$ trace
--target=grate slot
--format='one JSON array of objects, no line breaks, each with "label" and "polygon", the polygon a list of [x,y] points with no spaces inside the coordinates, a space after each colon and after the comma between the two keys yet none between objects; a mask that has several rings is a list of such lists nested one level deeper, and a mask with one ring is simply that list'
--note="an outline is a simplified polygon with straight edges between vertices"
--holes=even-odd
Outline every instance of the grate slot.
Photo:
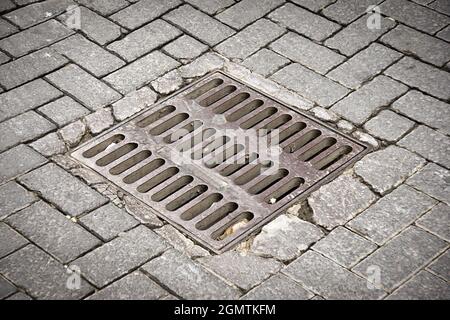
[{"label": "grate slot", "polygon": [[196,228],[203,231],[208,229],[212,227],[230,214],[238,209],[238,204],[234,202],[229,202],[224,205],[207,216],[195,224]]},{"label": "grate slot", "polygon": [[244,150],[244,146],[240,144],[235,144],[225,149],[225,145],[222,152],[219,151],[218,154],[207,160],[206,159],[204,163],[207,168],[215,168],[221,164],[227,161],[235,156],[240,152]]},{"label": "grate slot", "polygon": [[223,79],[217,78],[213,79],[202,85],[198,88],[192,91],[186,95],[186,98],[189,99],[193,100],[208,92],[217,87],[218,87],[224,83]]},{"label": "grate slot", "polygon": [[184,188],[188,185],[194,180],[192,176],[184,176],[179,179],[173,182],[156,193],[151,196],[152,200],[158,202],[164,200],[175,193]]},{"label": "grate slot", "polygon": [[122,146],[121,146],[110,153],[102,157],[96,161],[96,165],[103,167],[115,161],[129,153],[138,147],[137,143],[128,143]]},{"label": "grate slot", "polygon": [[316,162],[313,163],[313,166],[318,170],[324,170],[328,168],[337,162],[345,156],[351,153],[353,149],[349,146],[340,146],[340,147],[329,154],[325,156]]},{"label": "grate slot", "polygon": [[265,198],[265,202],[272,205],[278,202],[287,196],[295,191],[302,185],[306,182],[303,178],[298,178],[298,177],[292,179],[288,182]]},{"label": "grate slot", "polygon": [[248,183],[259,176],[264,172],[268,170],[268,169],[274,165],[271,161],[266,161],[257,164],[240,176],[238,177],[234,180],[236,184],[240,186],[244,185]]},{"label": "grate slot", "polygon": [[223,199],[223,195],[219,193],[214,193],[207,196],[196,204],[181,214],[181,219],[187,221],[191,220],[212,207],[212,206]]},{"label": "grate slot", "polygon": [[178,210],[192,201],[208,190],[208,186],[204,185],[199,185],[197,186],[192,188],[181,195],[175,199],[171,201],[166,205],[166,209],[170,211],[176,211]]},{"label": "grate slot", "polygon": [[192,135],[190,136],[186,136],[181,139],[180,138],[180,143],[176,147],[179,152],[186,152],[194,148],[199,144],[203,142],[208,140],[216,134],[216,130],[211,128],[206,128],[199,131],[194,131]]},{"label": "grate slot", "polygon": [[286,124],[290,121],[291,121],[293,117],[291,115],[287,114],[283,114],[272,120],[257,130],[259,134],[261,132],[260,136],[263,136],[268,134],[272,131],[278,129],[282,126]]},{"label": "grate slot", "polygon": [[186,113],[182,113],[175,115],[166,121],[160,124],[153,128],[149,131],[151,135],[156,136],[158,136],[167,131],[171,129],[182,122],[183,121],[189,118],[189,115]]},{"label": "grate slot", "polygon": [[311,160],[325,151],[332,146],[337,143],[337,139],[329,137],[323,139],[318,143],[303,153],[298,156],[298,159],[302,161],[309,161]]},{"label": "grate slot", "polygon": [[231,164],[222,169],[220,172],[221,175],[226,177],[234,174],[239,171],[252,162],[258,159],[259,155],[256,153],[252,153],[251,155],[247,154],[237,160],[235,164]]},{"label": "grate slot", "polygon": [[175,142],[190,134],[199,128],[203,125],[203,122],[199,120],[194,120],[181,128],[163,138],[163,141],[168,144],[170,144]]},{"label": "grate slot", "polygon": [[151,161],[151,162],[147,163],[138,169],[123,178],[123,182],[127,184],[132,184],[138,181],[146,176],[164,165],[166,161],[162,158],[158,158]]},{"label": "grate slot", "polygon": [[145,117],[141,120],[136,123],[137,126],[143,128],[155,123],[155,122],[164,118],[175,111],[176,110],[175,106],[171,105],[167,105],[169,106],[164,106],[158,110],[149,115]]},{"label": "grate slot", "polygon": [[303,135],[298,138],[293,142],[283,148],[286,152],[293,153],[297,151],[304,146],[317,138],[321,135],[321,131],[314,129],[307,132]]},{"label": "grate slot", "polygon": [[104,151],[108,148],[114,147],[114,146],[118,144],[126,138],[123,134],[116,134],[94,146],[83,153],[84,158],[91,158],[96,156]]},{"label": "grate slot", "polygon": [[232,122],[234,122],[242,118],[261,107],[264,103],[264,101],[257,99],[248,103],[239,109],[230,114],[230,115],[226,116],[227,121]]},{"label": "grate slot", "polygon": [[237,232],[238,230],[246,228],[253,219],[254,218],[254,214],[250,212],[243,212],[235,218],[211,234],[212,239],[219,241],[223,241]]},{"label": "grate slot", "polygon": [[250,97],[250,94],[246,92],[242,93],[238,93],[233,97],[214,108],[213,112],[217,114],[222,114],[234,108],[245,101]]},{"label": "grate slot", "polygon": [[200,101],[199,104],[204,107],[208,107],[231,94],[232,93],[237,90],[237,87],[233,85],[228,85]]},{"label": "grate slot", "polygon": [[240,127],[245,130],[252,128],[258,124],[262,122],[273,115],[278,112],[277,108],[273,107],[268,107],[270,108],[267,108],[255,115],[252,115],[252,117],[240,124]]},{"label": "grate slot", "polygon": [[170,167],[161,172],[137,187],[137,191],[141,193],[145,193],[151,190],[165,181],[176,175],[179,171],[179,169],[175,167]]},{"label": "grate slot", "polygon": [[262,193],[276,184],[289,174],[289,171],[285,169],[279,169],[276,174],[265,177],[264,179],[258,182],[254,185],[248,189],[249,193],[255,195]]},{"label": "grate slot", "polygon": [[151,151],[147,150],[142,150],[120,163],[116,165],[108,171],[113,175],[118,175],[128,170],[143,161],[148,158],[152,155]]},{"label": "grate slot", "polygon": [[288,142],[287,141],[305,128],[306,128],[306,124],[303,122],[298,122],[294,124],[283,130],[279,133],[279,143],[282,147],[284,142]]},{"label": "grate slot", "polygon": [[194,148],[194,150],[191,154],[191,159],[195,160],[199,160],[206,157],[208,155],[212,153],[229,142],[230,141],[230,137],[225,136],[221,136],[211,141],[206,141],[202,146],[198,148]]}]

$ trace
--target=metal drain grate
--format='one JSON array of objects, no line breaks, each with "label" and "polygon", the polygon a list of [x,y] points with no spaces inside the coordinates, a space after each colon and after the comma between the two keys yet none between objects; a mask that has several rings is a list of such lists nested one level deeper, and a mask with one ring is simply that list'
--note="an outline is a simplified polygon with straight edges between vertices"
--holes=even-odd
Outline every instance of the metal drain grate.
[{"label": "metal drain grate", "polygon": [[[343,169],[369,151],[367,146],[309,117],[294,110],[221,72],[215,72],[80,147],[73,152],[72,156],[156,210],[160,216],[215,252],[222,252],[237,243],[272,219],[295,199],[303,198],[320,185],[333,178]],[[252,150],[252,146],[259,145],[262,138],[269,147]]]}]

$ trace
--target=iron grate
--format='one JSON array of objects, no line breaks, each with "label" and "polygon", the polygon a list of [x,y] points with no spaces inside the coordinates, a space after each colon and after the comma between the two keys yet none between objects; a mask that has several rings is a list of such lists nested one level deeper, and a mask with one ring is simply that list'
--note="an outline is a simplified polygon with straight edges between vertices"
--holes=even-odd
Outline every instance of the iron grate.
[{"label": "iron grate", "polygon": [[[302,113],[295,110],[221,72],[214,72],[94,139],[81,146],[73,152],[72,156],[157,211],[161,217],[208,248],[217,253],[225,251],[268,222],[295,200],[305,197],[320,185],[334,178],[340,171],[370,151],[367,146]],[[260,145],[262,140],[268,148],[251,148]]]}]

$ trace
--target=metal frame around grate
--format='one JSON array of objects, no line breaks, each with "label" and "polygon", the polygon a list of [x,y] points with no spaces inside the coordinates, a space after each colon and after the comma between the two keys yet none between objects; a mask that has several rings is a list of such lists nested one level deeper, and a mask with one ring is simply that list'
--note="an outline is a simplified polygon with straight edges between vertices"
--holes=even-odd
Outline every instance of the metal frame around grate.
[{"label": "metal frame around grate", "polygon": [[[237,243],[272,219],[295,200],[300,200],[322,184],[334,178],[340,171],[370,151],[369,147],[298,111],[221,72],[214,72],[94,139],[81,146],[73,152],[72,156],[157,211],[160,216],[214,252],[222,252]],[[257,153],[248,153],[246,148],[235,141],[241,133],[267,128],[266,134],[276,129],[279,134],[281,151],[278,160],[278,168],[269,171],[270,162],[262,160]],[[196,155],[190,161],[181,163],[180,150]],[[227,162],[222,155],[228,155],[224,150],[231,150],[230,158]],[[204,138],[198,144],[194,138],[200,135]],[[237,159],[245,159],[237,164],[231,162]],[[265,172],[258,169],[267,167]]]}]

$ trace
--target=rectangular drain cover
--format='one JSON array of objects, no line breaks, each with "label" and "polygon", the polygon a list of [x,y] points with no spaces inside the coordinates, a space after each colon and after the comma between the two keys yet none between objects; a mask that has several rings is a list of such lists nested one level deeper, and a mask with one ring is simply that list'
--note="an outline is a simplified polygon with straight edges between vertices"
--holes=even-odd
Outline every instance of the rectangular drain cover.
[{"label": "rectangular drain cover", "polygon": [[188,235],[216,253],[225,251],[268,222],[295,200],[303,199],[321,184],[334,178],[339,172],[364,155],[369,151],[367,146],[306,115],[301,113],[221,72],[214,72],[76,149],[72,156],[157,211],[160,216]]}]

